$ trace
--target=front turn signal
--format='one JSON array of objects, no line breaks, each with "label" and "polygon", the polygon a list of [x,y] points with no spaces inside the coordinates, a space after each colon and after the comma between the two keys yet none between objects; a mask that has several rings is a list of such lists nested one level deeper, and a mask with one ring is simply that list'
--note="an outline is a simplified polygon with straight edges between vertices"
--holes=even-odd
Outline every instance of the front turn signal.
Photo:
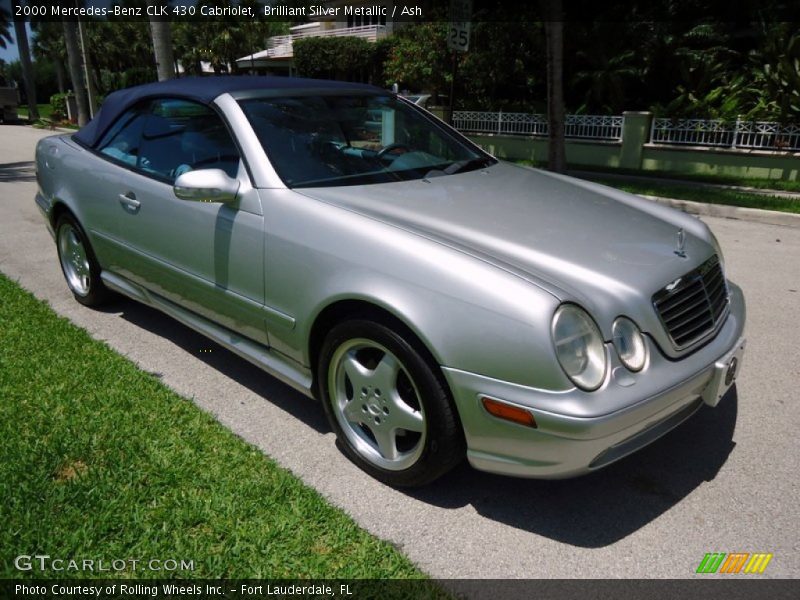
[{"label": "front turn signal", "polygon": [[488,413],[498,418],[526,426],[536,428],[537,424],[534,417],[531,412],[525,409],[514,406],[486,397],[482,397],[481,402]]}]

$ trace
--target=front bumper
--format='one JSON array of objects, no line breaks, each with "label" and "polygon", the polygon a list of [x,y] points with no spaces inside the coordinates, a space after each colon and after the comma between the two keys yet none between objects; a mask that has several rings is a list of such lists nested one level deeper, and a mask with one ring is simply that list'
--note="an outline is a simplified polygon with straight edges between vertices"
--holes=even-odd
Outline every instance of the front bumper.
[{"label": "front bumper", "polygon": [[35,203],[46,223],[49,232],[55,240],[55,232],[51,221],[52,203],[38,190],[35,196]]},{"label": "front bumper", "polygon": [[[687,357],[677,361],[666,359],[648,337],[650,357],[648,366],[640,373],[632,374],[620,365],[612,348],[607,348],[610,363],[609,374],[603,386],[597,391],[588,393],[575,389],[555,392],[518,385],[450,368],[443,368],[456,402],[466,436],[468,461],[479,470],[524,477],[563,478],[584,474],[612,463],[654,441],[693,415],[704,404],[715,406],[733,382],[741,365],[745,342],[743,335],[745,312],[743,295],[738,287],[730,283],[731,310],[725,323],[713,340]],[[485,396],[530,411],[536,420],[536,429],[492,417],[480,402]],[[592,414],[592,405],[603,406],[600,396],[605,394],[626,398],[623,409],[604,414]],[[553,410],[553,406],[563,406],[564,410]]]}]

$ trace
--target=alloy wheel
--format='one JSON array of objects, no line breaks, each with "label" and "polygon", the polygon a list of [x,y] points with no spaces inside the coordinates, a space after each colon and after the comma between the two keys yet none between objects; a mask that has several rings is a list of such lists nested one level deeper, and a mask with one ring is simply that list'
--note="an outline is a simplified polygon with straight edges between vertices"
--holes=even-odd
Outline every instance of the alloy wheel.
[{"label": "alloy wheel", "polygon": [[89,258],[80,234],[70,223],[65,223],[59,229],[58,236],[59,254],[62,267],[65,277],[70,288],[76,295],[87,296],[91,290],[91,274]]},{"label": "alloy wheel", "polygon": [[336,349],[330,362],[328,381],[332,408],[339,425],[353,448],[363,459],[380,468],[395,471],[409,468],[418,461],[425,447],[427,423],[419,392],[403,363],[389,350],[373,340],[361,338],[346,341]]}]

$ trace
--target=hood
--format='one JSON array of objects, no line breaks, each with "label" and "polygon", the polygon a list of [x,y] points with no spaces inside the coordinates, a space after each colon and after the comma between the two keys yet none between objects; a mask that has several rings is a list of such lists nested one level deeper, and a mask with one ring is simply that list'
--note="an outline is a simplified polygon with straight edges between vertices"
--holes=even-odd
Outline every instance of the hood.
[{"label": "hood", "polygon": [[[501,162],[485,169],[459,174],[391,184],[302,189],[301,193],[430,238],[503,268],[547,289],[561,299],[578,301],[593,313],[603,331],[610,336],[611,321],[621,313],[634,317],[643,329],[660,325],[649,301],[653,293],[705,261],[713,252],[705,225],[693,217],[623,192],[588,182]],[[676,254],[678,230],[685,229],[685,258]]]}]

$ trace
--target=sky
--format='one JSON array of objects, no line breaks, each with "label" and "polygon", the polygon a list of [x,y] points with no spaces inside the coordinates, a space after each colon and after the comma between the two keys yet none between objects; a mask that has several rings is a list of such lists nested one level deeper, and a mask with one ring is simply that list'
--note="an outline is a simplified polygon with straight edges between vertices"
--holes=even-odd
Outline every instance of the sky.
[{"label": "sky", "polygon": [[[16,38],[14,34],[13,26],[10,26],[10,33],[14,39],[14,43],[8,44],[6,48],[0,48],[0,57],[8,63],[18,60],[19,56],[16,44]],[[28,33],[29,45],[32,41],[33,37],[31,31],[30,24],[26,23]]]},{"label": "sky", "polygon": [[[6,48],[0,48],[0,57],[8,63],[19,59],[19,55],[16,43],[16,37],[14,34],[13,24],[9,28],[11,34],[14,39],[14,43],[7,43]],[[0,6],[10,13],[12,9],[12,0],[0,0]],[[92,4],[97,6],[110,5],[111,0],[92,0]],[[30,23],[26,23],[27,30],[28,32],[29,44],[32,44],[33,37],[31,32]]]}]

